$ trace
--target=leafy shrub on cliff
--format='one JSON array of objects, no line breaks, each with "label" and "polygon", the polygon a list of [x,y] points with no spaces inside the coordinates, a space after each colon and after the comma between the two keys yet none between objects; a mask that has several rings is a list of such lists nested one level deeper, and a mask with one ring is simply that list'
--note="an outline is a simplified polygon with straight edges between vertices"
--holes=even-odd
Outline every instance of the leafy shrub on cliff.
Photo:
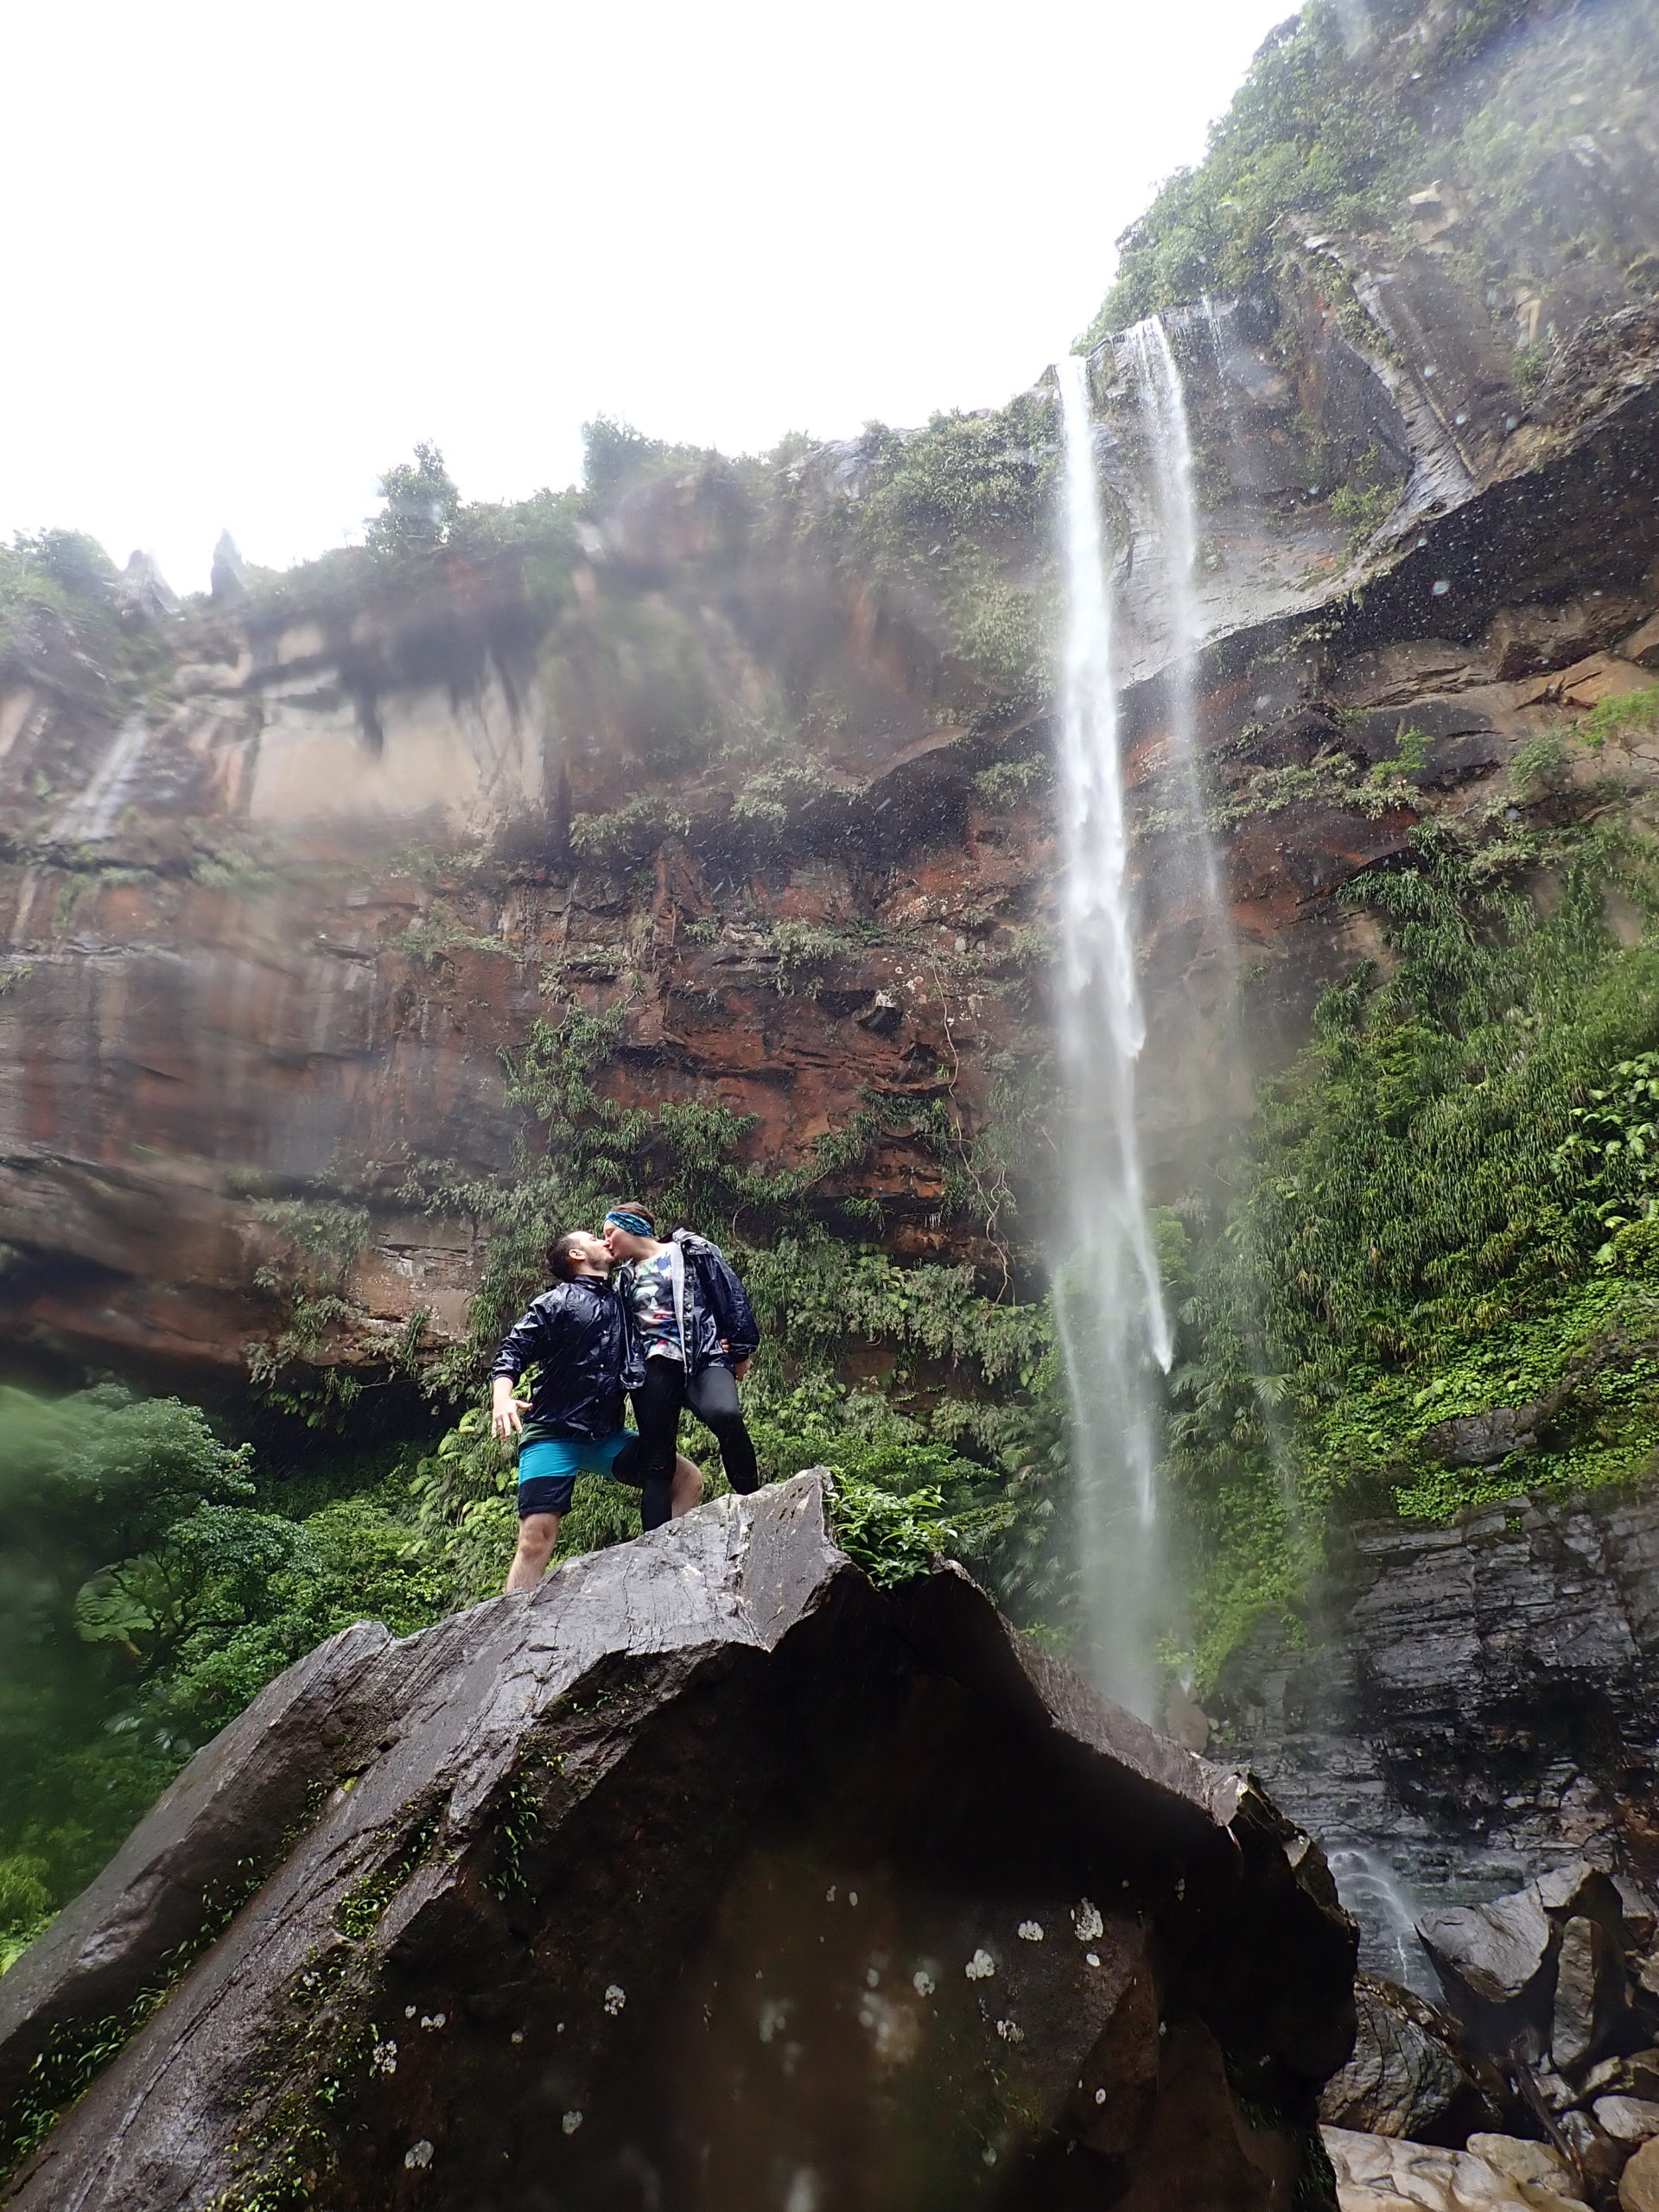
[{"label": "leafy shrub on cliff", "polygon": [[845,558],[859,573],[924,589],[939,603],[951,628],[953,652],[988,683],[1003,704],[1041,699],[1049,685],[1043,595],[1048,579],[1050,521],[1058,448],[1058,425],[1048,395],[1028,391],[1000,410],[936,414],[924,429],[900,432],[878,422],[868,425],[858,449],[861,486],[857,498],[838,499],[819,518],[816,527],[842,546]]},{"label": "leafy shrub on cliff", "polygon": [[37,532],[16,532],[10,545],[0,544],[0,671],[10,665],[48,679],[67,673],[66,657],[78,658],[81,666],[114,671],[124,657],[116,609],[117,570],[100,543],[81,532],[49,528]]},{"label": "leafy shrub on cliff", "polygon": [[[1605,918],[1610,889],[1655,915],[1653,855],[1593,833],[1516,837],[1484,849],[1425,827],[1409,863],[1360,877],[1349,894],[1376,913],[1395,964],[1386,980],[1367,970],[1325,996],[1308,1047],[1267,1090],[1253,1148],[1226,1214],[1194,1215],[1195,1238],[1171,1288],[1182,1342],[1172,1382],[1171,1467],[1205,1592],[1195,1630],[1201,1673],[1257,1608],[1289,1604],[1307,1577],[1334,1501],[1440,1517],[1523,1486],[1621,1479],[1646,1467],[1659,1431],[1659,1311],[1636,1239],[1621,1253],[1618,1236],[1659,1211],[1651,1071],[1659,1061],[1659,943],[1619,944]],[[1498,1467],[1446,1465],[1433,1433],[1451,1419],[1535,1404],[1547,1408],[1523,1456]],[[1554,862],[1554,889],[1547,908],[1529,891],[1541,863]]]},{"label": "leafy shrub on cliff", "polygon": [[1079,345],[1085,348],[1148,315],[1203,298],[1251,292],[1266,278],[1284,246],[1311,222],[1338,230],[1374,231],[1394,220],[1408,183],[1424,183],[1411,168],[1422,142],[1414,110],[1428,105],[1419,87],[1466,61],[1523,13],[1529,0],[1488,0],[1460,11],[1458,29],[1428,53],[1413,43],[1409,67],[1402,66],[1395,41],[1421,12],[1420,0],[1366,0],[1363,40],[1356,39],[1356,12],[1332,0],[1316,0],[1268,35],[1226,114],[1213,125],[1204,162],[1175,173],[1160,188],[1149,209],[1122,236],[1118,276]]},{"label": "leafy shrub on cliff", "polygon": [[365,543],[372,554],[392,560],[406,560],[435,553],[448,543],[461,506],[461,493],[448,472],[441,449],[424,441],[416,444],[412,461],[394,466],[380,479],[378,487],[385,505],[365,525]]},{"label": "leafy shrub on cliff", "polygon": [[836,1541],[862,1568],[878,1587],[891,1588],[929,1573],[937,1557],[950,1552],[956,1534],[943,1518],[944,1501],[941,1492],[924,1488],[900,1496],[833,1469],[836,1478],[829,1513]]}]

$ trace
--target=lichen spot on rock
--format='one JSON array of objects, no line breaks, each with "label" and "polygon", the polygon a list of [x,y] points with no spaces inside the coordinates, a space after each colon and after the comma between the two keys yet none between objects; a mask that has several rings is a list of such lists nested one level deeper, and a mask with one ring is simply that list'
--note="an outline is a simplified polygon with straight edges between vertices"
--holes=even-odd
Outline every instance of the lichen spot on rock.
[{"label": "lichen spot on rock", "polygon": [[1017,1932],[1020,1940],[1033,1943],[1041,1943],[1045,1939],[1045,1932],[1041,1924],[1035,1920],[1028,1919],[1020,1923]]},{"label": "lichen spot on rock", "polygon": [[620,2014],[623,2010],[626,2002],[626,1992],[620,1985],[613,1983],[607,1986],[603,1998],[604,2009],[607,2014],[613,2017]]},{"label": "lichen spot on rock", "polygon": [[423,2169],[430,2164],[434,2153],[434,2146],[430,2140],[423,2139],[412,2145],[405,2153],[404,2162],[406,2169]]},{"label": "lichen spot on rock", "polygon": [[1099,1937],[1104,1933],[1103,1918],[1099,1909],[1085,1897],[1074,1910],[1072,1919],[1075,1934],[1079,1942],[1089,1942]]},{"label": "lichen spot on rock", "polygon": [[568,2136],[573,2136],[582,2124],[583,2113],[579,2110],[570,2110],[564,2113],[562,2119],[563,2132]]},{"label": "lichen spot on rock", "polygon": [[996,1973],[995,1963],[988,1953],[982,1948],[976,1949],[964,1968],[966,1978],[974,1980],[989,1978]]}]

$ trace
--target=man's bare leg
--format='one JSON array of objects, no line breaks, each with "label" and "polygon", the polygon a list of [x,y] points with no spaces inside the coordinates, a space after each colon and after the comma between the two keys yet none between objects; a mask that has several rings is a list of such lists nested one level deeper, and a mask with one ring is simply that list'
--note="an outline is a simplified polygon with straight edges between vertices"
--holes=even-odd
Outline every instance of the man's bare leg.
[{"label": "man's bare leg", "polygon": [[521,1593],[533,1590],[542,1579],[556,1541],[561,1516],[556,1513],[537,1513],[525,1516],[520,1521],[518,1547],[505,1587],[507,1593]]},{"label": "man's bare leg", "polygon": [[680,1518],[699,1503],[702,1497],[703,1478],[700,1469],[683,1454],[677,1454],[671,1493],[671,1519]]}]

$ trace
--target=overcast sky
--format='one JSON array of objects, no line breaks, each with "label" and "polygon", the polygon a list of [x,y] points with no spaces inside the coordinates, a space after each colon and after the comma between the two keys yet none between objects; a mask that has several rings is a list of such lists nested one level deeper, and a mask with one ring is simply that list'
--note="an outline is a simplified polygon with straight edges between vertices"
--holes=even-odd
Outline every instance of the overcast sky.
[{"label": "overcast sky", "polygon": [[0,532],[53,524],[92,531],[119,560],[146,545],[180,588],[203,586],[213,539],[227,525],[251,558],[281,565],[355,536],[385,467],[432,437],[468,498],[517,497],[577,474],[581,421],[605,410],[657,435],[753,451],[792,429],[846,435],[869,417],[915,423],[937,407],[995,404],[1032,380],[1091,317],[1113,268],[1113,240],[1171,168],[1195,157],[1283,0],[1008,0],[991,10],[939,0],[589,0],[588,4],[401,0],[17,0],[7,14],[7,334],[0,356]]}]

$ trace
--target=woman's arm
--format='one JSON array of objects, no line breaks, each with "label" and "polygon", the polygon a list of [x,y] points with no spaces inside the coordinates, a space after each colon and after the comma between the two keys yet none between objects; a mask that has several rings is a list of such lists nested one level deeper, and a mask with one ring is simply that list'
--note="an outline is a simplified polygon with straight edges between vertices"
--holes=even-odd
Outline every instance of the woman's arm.
[{"label": "woman's arm", "polygon": [[744,1287],[723,1255],[712,1247],[699,1255],[705,1292],[726,1351],[739,1371],[747,1367],[759,1344],[759,1331]]}]

